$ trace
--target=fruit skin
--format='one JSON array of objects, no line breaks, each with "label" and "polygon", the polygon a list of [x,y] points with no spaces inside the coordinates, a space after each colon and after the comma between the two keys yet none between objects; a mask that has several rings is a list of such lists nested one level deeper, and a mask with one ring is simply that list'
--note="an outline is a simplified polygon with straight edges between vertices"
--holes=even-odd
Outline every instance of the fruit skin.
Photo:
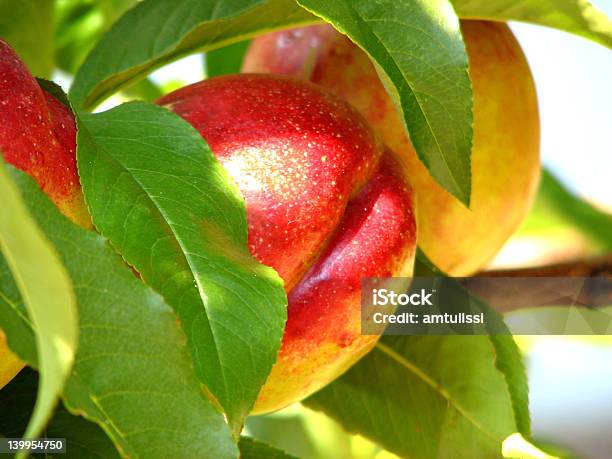
[{"label": "fruit skin", "polygon": [[400,155],[410,174],[410,179],[415,191],[418,211],[419,245],[433,262],[445,272],[457,276],[468,275],[481,269],[498,251],[523,220],[533,200],[540,174],[539,147],[539,119],[536,93],[529,67],[518,43],[509,28],[503,23],[470,20],[460,22],[468,54],[474,97],[474,132],[472,156],[472,184],[471,209],[466,208],[434,181],[418,158],[406,135],[402,121],[367,55],[347,38],[328,25],[314,26],[268,34],[255,39],[246,54],[242,72],[272,73],[299,76],[322,86],[347,100],[362,113],[391,149]]},{"label": "fruit skin", "polygon": [[14,354],[9,349],[6,342],[6,338],[2,330],[0,328],[0,389],[3,387],[15,377],[24,366],[23,362]]},{"label": "fruit skin", "polygon": [[[0,149],[6,162],[30,174],[63,213],[77,223],[87,228],[91,227],[91,221],[82,196],[76,165],[76,127],[74,117],[70,110],[51,95],[42,90],[25,65],[5,41],[0,39]],[[0,388],[13,378],[24,365],[7,347],[4,335],[0,329]]]},{"label": "fruit skin", "polygon": [[235,180],[245,199],[249,232],[249,250],[260,262],[275,268],[283,279],[288,293],[288,318],[279,357],[254,407],[254,414],[272,411],[300,400],[338,376],[375,344],[376,337],[360,335],[360,279],[369,276],[411,275],[415,252],[416,228],[411,191],[403,172],[390,151],[383,146],[360,115],[345,102],[309,83],[283,77],[259,75],[236,75],[216,78],[185,87],[162,98],[158,102],[174,111],[193,125],[207,141],[213,152]]},{"label": "fruit skin", "polygon": [[76,165],[76,128],[73,114],[69,109],[51,95],[42,90],[27,68],[6,42],[0,40],[0,145],[5,161],[31,175],[64,214],[83,226],[90,227],[91,223],[82,195]]}]

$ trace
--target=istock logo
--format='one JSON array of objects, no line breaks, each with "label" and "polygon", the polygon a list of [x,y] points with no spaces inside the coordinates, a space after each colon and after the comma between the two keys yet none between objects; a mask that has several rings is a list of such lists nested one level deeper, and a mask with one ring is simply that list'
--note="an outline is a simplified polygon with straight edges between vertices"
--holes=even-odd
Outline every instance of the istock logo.
[{"label": "istock logo", "polygon": [[385,306],[386,305],[400,306],[409,305],[423,305],[434,306],[430,299],[436,291],[435,288],[428,292],[424,289],[422,289],[417,293],[396,293],[395,291],[386,289],[373,289],[372,291],[373,305]]}]

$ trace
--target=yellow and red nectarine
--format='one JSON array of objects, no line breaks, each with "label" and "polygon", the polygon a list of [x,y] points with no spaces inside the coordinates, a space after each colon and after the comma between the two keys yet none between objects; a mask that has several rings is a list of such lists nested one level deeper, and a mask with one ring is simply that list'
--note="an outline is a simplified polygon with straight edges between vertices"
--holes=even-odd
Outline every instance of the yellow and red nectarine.
[{"label": "yellow and red nectarine", "polygon": [[242,72],[285,74],[305,78],[330,90],[348,101],[361,112],[392,150],[399,154],[407,166],[416,197],[420,247],[439,268],[452,275],[468,275],[482,268],[498,251],[523,220],[532,202],[539,178],[539,118],[536,94],[529,67],[520,46],[507,25],[501,23],[467,20],[460,23],[467,50],[474,97],[474,133],[472,155],[472,183],[471,206],[467,208],[442,188],[430,175],[418,158],[405,132],[403,122],[369,58],[358,46],[328,25],[319,25],[273,33],[255,38],[245,57]]}]

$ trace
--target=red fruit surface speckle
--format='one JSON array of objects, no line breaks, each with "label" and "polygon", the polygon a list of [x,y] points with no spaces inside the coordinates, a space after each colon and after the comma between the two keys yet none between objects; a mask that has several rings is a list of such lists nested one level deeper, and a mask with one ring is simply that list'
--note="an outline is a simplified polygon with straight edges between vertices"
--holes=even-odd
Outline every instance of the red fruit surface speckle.
[{"label": "red fruit surface speckle", "polygon": [[403,170],[390,151],[384,148],[363,119],[350,105],[312,84],[284,77],[251,74],[222,77],[195,84],[165,96],[159,102],[189,121],[208,142],[213,152],[233,177],[245,199],[249,231],[249,249],[259,261],[275,268],[283,278],[288,295],[288,319],[279,356],[254,408],[255,413],[271,411],[301,399],[326,384],[341,373],[374,345],[377,337],[360,335],[360,285],[362,277],[411,276],[416,244],[416,230],[412,193]]},{"label": "red fruit surface speckle", "polygon": [[159,103],[170,108],[191,123],[206,139],[214,153],[237,183],[246,201],[249,226],[249,246],[252,254],[260,261],[277,269],[288,289],[292,287],[312,263],[322,246],[338,225],[350,196],[364,184],[376,165],[381,150],[377,139],[367,127],[364,120],[348,105],[307,83],[299,83],[285,78],[250,75],[217,78],[181,89],[161,99]]}]

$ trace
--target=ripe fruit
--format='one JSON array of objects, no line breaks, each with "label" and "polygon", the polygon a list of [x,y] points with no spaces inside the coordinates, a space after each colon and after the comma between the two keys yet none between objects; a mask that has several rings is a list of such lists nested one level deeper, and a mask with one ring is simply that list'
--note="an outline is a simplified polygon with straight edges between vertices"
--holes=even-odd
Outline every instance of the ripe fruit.
[{"label": "ripe fruit", "polygon": [[419,160],[406,135],[402,121],[367,55],[346,37],[327,25],[310,27],[273,33],[255,39],[245,57],[242,72],[276,73],[299,76],[321,85],[344,98],[357,108],[382,136],[385,143],[405,160],[416,195],[420,246],[434,263],[449,274],[468,275],[483,267],[497,252],[522,221],[532,202],[539,176],[539,121],[536,95],[529,67],[518,43],[506,24],[480,21],[462,21],[461,26],[467,49],[474,94],[474,134],[472,156],[472,185],[471,208],[466,208],[436,183]]},{"label": "ripe fruit", "polygon": [[[62,212],[76,222],[86,227],[92,226],[82,196],[76,166],[76,128],[72,111],[51,95],[42,90],[27,68],[6,42],[0,39],[0,149],[6,162],[24,171],[33,177],[45,193],[49,196]],[[1,330],[0,332],[0,388],[4,386],[24,365],[8,350]]]},{"label": "ripe fruit", "polygon": [[249,249],[259,261],[275,268],[284,280],[289,299],[287,324],[279,357],[253,411],[259,413],[279,409],[312,393],[340,374],[375,344],[375,337],[360,335],[360,279],[369,276],[408,276],[412,273],[416,231],[411,192],[401,169],[390,152],[382,146],[361,116],[346,103],[309,83],[282,77],[255,75],[237,75],[212,79],[183,88],[160,99],[159,103],[171,109],[191,123],[205,138],[216,156],[236,181],[245,199],[249,229]]},{"label": "ripe fruit", "polygon": [[0,389],[13,379],[17,375],[24,365],[15,354],[12,353],[8,347],[6,342],[6,338],[2,330],[0,330]]},{"label": "ripe fruit", "polygon": [[60,210],[74,221],[86,227],[91,225],[88,213],[83,200],[76,165],[76,128],[73,114],[68,108],[51,95],[42,90],[27,68],[6,42],[0,40],[0,145],[5,161],[26,172],[34,178],[46,194],[50,197]]}]

